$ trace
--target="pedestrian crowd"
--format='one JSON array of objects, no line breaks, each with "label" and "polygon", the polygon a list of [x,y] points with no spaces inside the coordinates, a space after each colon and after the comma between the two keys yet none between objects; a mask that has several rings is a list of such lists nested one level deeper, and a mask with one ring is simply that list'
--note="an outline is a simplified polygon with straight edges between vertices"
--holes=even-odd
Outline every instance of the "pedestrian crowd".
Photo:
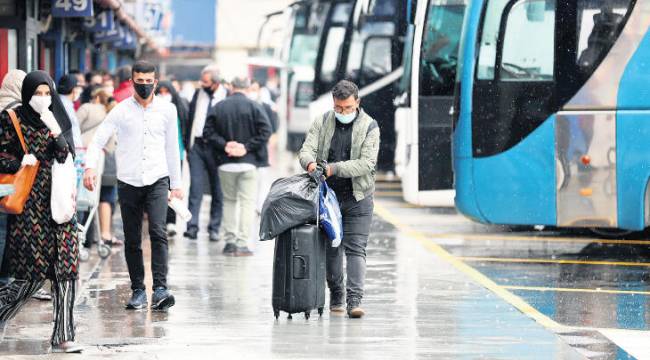
[{"label": "pedestrian crowd", "polygon": [[[24,194],[21,211],[9,211],[4,198],[0,202],[0,331],[3,338],[7,324],[32,297],[53,302],[54,324],[51,339],[52,352],[79,352],[83,349],[75,341],[74,304],[78,283],[80,247],[89,248],[98,243],[123,248],[130,278],[132,293],[125,309],[165,311],[176,303],[167,283],[169,256],[168,239],[178,235],[177,216],[170,201],[185,200],[182,170],[187,164],[189,181],[187,209],[192,214],[181,235],[189,241],[196,241],[204,231],[209,242],[224,241],[223,256],[253,256],[249,246],[251,229],[270,185],[270,167],[278,124],[276,90],[243,76],[224,82],[216,65],[207,66],[201,73],[196,90],[190,92],[176,80],[160,80],[155,64],[139,60],[131,67],[120,67],[116,73],[71,71],[56,82],[44,71],[9,70],[0,86],[0,183],[7,184],[32,168],[33,184],[16,186],[10,200]],[[299,156],[302,167],[311,174],[322,159],[328,164],[323,169],[330,187],[336,192],[343,216],[343,246],[327,250],[327,280],[330,290],[330,311],[344,313],[347,291],[347,311],[350,317],[360,317],[365,275],[365,253],[372,217],[375,168],[379,142],[378,124],[361,110],[357,85],[343,80],[333,91],[335,109],[314,121]],[[52,196],[58,173],[52,169],[64,163],[69,154],[76,159],[79,189],[98,195],[97,213],[79,212],[63,223],[53,220]],[[142,246],[142,230],[146,223],[150,241],[153,293],[150,306],[145,289],[145,270]],[[206,229],[200,229],[201,207],[204,193],[211,195]],[[113,215],[117,207],[120,211],[124,236],[123,242],[113,234]],[[87,220],[96,224],[85,229],[84,241],[80,244],[80,224]],[[344,281],[343,257],[347,262],[347,285]],[[51,285],[51,293],[43,289],[46,281]]]}]

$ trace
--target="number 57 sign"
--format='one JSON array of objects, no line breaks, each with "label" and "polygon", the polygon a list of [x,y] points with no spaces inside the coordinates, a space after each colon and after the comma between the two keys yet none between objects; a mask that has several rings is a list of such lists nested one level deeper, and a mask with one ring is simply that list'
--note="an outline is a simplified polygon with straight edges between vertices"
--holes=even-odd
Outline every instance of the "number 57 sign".
[{"label": "number 57 sign", "polygon": [[52,9],[52,17],[86,17],[93,16],[93,0],[55,0]]}]

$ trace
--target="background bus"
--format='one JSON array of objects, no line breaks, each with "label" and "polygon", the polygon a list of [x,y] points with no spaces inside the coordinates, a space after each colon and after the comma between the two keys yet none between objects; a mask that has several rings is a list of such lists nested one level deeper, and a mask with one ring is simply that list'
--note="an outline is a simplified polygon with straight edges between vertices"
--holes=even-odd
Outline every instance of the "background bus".
[{"label": "background bus", "polygon": [[377,120],[381,131],[381,146],[377,167],[379,171],[386,172],[394,171],[395,147],[396,140],[394,120],[395,106],[392,101],[396,96],[398,82],[403,72],[402,62],[406,29],[413,21],[415,0],[357,0],[353,2],[337,2],[333,7],[333,12],[320,43],[315,69],[314,86],[314,102],[309,106],[312,119],[332,109],[333,103],[329,91],[340,79],[348,79],[358,84],[361,90],[362,106],[367,113]]},{"label": "background bus", "polygon": [[648,33],[650,22],[650,0],[582,0],[572,1],[540,0],[478,0],[471,2],[464,28],[464,45],[461,52],[460,111],[454,133],[454,169],[456,176],[456,205],[462,213],[479,221],[498,224],[546,225],[640,230],[648,226],[648,180],[650,176],[650,125],[648,121],[650,72]]},{"label": "background bus", "polygon": [[308,107],[313,95],[313,84],[314,70],[320,38],[330,12],[330,8],[335,1],[320,0],[300,1],[291,5],[285,10],[289,22],[283,48],[280,57],[285,66],[281,76],[281,88],[283,92],[280,97],[281,117],[286,125],[287,149],[293,152],[297,152],[304,141],[305,135],[311,123]]},{"label": "background bus", "polygon": [[423,206],[453,206],[454,191],[453,182],[451,139],[452,133],[452,121],[450,110],[452,106],[459,46],[466,0],[431,0],[419,2],[417,10],[414,31],[408,32],[405,56],[405,72],[400,86],[403,93],[396,101],[398,108],[395,114],[395,119],[397,134],[396,171],[401,179],[404,198],[407,202]]}]

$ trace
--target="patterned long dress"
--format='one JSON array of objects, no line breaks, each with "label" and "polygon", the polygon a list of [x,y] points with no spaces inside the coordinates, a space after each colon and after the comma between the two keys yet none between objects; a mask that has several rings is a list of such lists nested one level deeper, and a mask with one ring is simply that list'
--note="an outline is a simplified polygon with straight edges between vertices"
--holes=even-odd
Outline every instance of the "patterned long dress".
[{"label": "patterned long dress", "polygon": [[[7,246],[5,259],[9,259],[9,272],[15,279],[37,281],[46,279],[62,281],[78,279],[78,262],[77,221],[75,216],[69,223],[57,224],[51,217],[50,197],[52,182],[52,161],[64,162],[68,153],[67,147],[59,146],[46,127],[34,127],[21,121],[21,127],[28,149],[40,162],[40,167],[33,187],[22,214],[8,216]],[[24,153],[8,114],[4,111],[0,116],[0,173],[15,173],[19,168]]]}]

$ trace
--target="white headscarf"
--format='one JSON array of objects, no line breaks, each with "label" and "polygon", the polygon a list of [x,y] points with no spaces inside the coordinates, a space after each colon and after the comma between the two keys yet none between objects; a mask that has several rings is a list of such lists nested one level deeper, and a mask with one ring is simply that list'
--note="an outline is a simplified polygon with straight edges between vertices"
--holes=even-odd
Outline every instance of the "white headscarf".
[{"label": "white headscarf", "polygon": [[23,81],[26,75],[24,71],[15,69],[9,71],[5,76],[0,89],[0,111],[4,109],[10,104],[17,101],[20,103],[21,99],[21,90]]}]

